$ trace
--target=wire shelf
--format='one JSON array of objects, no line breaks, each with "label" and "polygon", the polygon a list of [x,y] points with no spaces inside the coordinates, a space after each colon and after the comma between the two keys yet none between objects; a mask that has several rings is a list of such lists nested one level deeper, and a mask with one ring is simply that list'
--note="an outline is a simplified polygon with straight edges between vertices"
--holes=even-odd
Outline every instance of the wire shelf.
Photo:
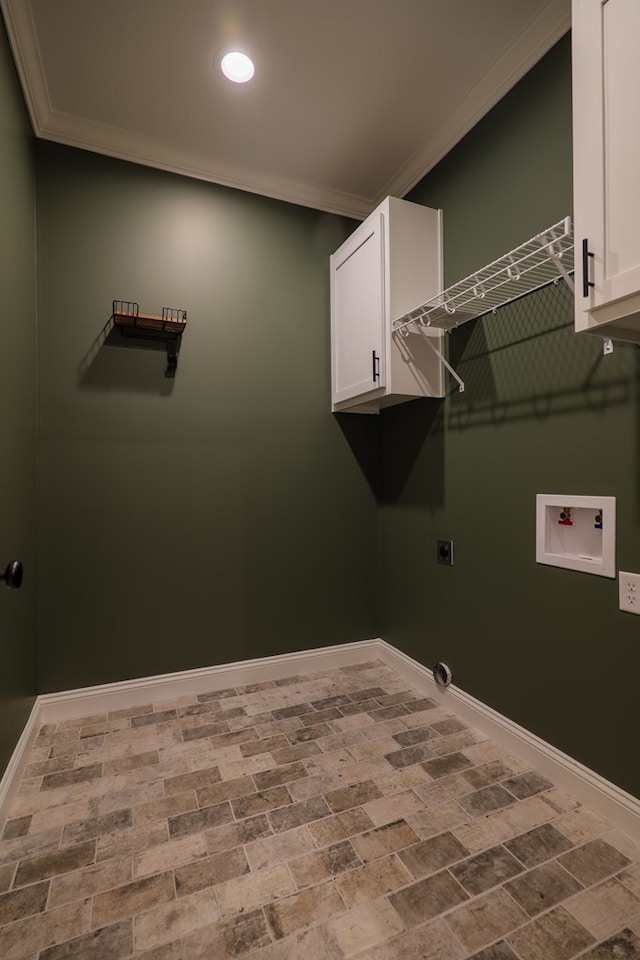
[{"label": "wire shelf", "polygon": [[395,320],[392,332],[407,336],[410,332],[412,323],[414,332],[420,332],[420,328],[428,327],[439,330],[449,331],[464,323],[482,316],[563,277],[572,289],[573,284],[570,278],[573,268],[574,245],[571,218],[566,217],[501,257]]}]

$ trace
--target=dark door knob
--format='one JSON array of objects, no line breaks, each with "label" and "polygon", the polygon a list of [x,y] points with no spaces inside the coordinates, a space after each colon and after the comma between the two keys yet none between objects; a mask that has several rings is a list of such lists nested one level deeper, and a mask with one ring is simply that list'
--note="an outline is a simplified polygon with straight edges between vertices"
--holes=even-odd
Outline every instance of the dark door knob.
[{"label": "dark door knob", "polygon": [[9,589],[15,589],[21,586],[23,578],[23,567],[21,561],[10,561],[6,567],[3,573],[0,574],[0,580],[3,580]]}]

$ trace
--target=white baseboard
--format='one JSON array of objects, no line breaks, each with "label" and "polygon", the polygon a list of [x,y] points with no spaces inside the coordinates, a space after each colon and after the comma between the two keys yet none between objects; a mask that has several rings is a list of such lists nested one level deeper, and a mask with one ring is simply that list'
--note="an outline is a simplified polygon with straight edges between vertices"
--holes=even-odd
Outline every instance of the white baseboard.
[{"label": "white baseboard", "polygon": [[378,657],[379,640],[373,639],[262,658],[119,682],[42,695],[38,699],[42,715],[41,722],[53,722],[85,716],[211,690],[241,686],[315,671],[330,670],[348,664]]},{"label": "white baseboard", "polygon": [[581,802],[635,839],[640,841],[640,800],[452,684],[444,690],[435,684],[431,670],[381,639],[371,639],[339,645],[181,672],[42,695],[37,698],[28,721],[0,784],[0,824],[4,821],[21,780],[38,728],[42,723],[55,722],[220,688],[240,686],[300,674],[334,669],[348,664],[379,659],[404,677],[409,685],[438,700],[442,706],[501,745],[559,786],[563,787]]},{"label": "white baseboard", "polygon": [[579,762],[452,684],[445,688],[439,687],[433,679],[432,671],[384,641],[379,639],[378,655],[380,659],[406,678],[411,684],[437,700],[443,706],[470,726],[474,727],[508,750],[557,785],[565,789],[586,806],[640,842],[640,800],[622,789]]},{"label": "white baseboard", "polygon": [[0,782],[0,829],[3,824],[21,782],[27,762],[28,757],[42,722],[38,699],[37,697],[34,705],[2,778]]}]

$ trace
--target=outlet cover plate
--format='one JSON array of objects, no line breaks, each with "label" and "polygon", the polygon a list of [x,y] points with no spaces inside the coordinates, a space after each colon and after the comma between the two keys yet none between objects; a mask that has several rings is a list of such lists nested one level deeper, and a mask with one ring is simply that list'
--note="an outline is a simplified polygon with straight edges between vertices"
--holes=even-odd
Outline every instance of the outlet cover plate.
[{"label": "outlet cover plate", "polygon": [[437,562],[446,565],[453,566],[453,540],[437,539]]},{"label": "outlet cover plate", "polygon": [[619,609],[625,612],[640,614],[640,574],[621,571],[619,573]]}]

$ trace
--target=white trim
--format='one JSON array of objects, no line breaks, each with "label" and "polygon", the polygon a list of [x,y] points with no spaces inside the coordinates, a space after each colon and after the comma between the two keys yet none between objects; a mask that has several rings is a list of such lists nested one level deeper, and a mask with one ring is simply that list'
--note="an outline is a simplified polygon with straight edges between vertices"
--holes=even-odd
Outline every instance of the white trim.
[{"label": "white trim", "polygon": [[568,0],[551,0],[511,45],[473,89],[458,105],[435,131],[431,137],[379,191],[376,202],[388,195],[403,197],[452,150],[455,145],[484,117],[567,32],[571,25],[571,12]]},{"label": "white trim", "polygon": [[41,722],[55,722],[177,697],[187,694],[200,693],[219,688],[240,686],[317,670],[330,670],[351,663],[378,657],[378,639],[355,642],[309,650],[161,675],[42,695],[38,699],[41,710]]},{"label": "white trim", "polygon": [[28,721],[0,784],[0,824],[5,818],[20,783],[31,747],[40,724],[177,697],[186,693],[202,692],[219,687],[244,685],[297,674],[337,668],[348,664],[379,659],[407,679],[408,684],[437,699],[445,708],[501,745],[587,806],[635,839],[640,841],[640,800],[454,685],[442,689],[435,684],[431,670],[380,638],[181,672],[42,695],[37,698]]},{"label": "white trim", "polygon": [[635,839],[640,841],[640,800],[614,784],[584,765],[452,684],[445,688],[438,687],[433,679],[432,671],[381,639],[377,653],[380,659],[407,679],[410,683],[432,697],[437,697],[442,706],[504,747],[554,783],[570,792],[574,797]]},{"label": "white trim", "polygon": [[9,38],[34,132],[38,137],[144,165],[356,219],[364,219],[387,195],[404,197],[526,73],[570,28],[570,0],[550,0],[425,143],[389,180],[374,196],[356,195],[322,185],[280,177],[264,171],[243,169],[235,165],[213,160],[202,152],[182,149],[179,145],[106,124],[98,123],[53,109],[30,5],[24,0],[0,0]]},{"label": "white trim", "polygon": [[40,707],[38,702],[39,698],[36,698],[29,717],[0,782],[0,824],[2,824],[17,793],[28,761],[29,754],[34,744],[38,730],[42,722]]}]

